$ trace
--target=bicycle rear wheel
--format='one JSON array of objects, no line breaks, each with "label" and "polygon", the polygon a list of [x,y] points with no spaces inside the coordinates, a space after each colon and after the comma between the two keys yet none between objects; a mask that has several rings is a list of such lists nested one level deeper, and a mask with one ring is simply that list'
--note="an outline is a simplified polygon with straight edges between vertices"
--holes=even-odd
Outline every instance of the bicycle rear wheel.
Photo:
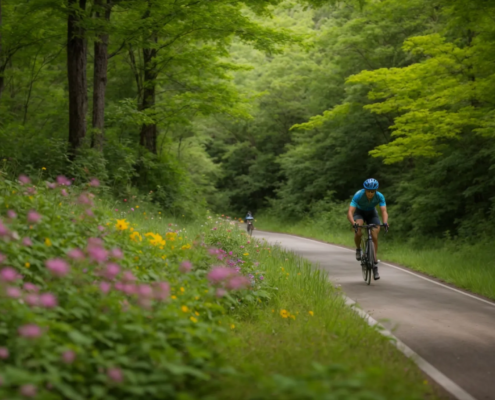
[{"label": "bicycle rear wheel", "polygon": [[374,267],[375,261],[374,244],[372,240],[367,241],[367,247],[366,251],[367,257],[367,265],[368,277],[367,284],[370,285],[371,280],[372,268]]}]

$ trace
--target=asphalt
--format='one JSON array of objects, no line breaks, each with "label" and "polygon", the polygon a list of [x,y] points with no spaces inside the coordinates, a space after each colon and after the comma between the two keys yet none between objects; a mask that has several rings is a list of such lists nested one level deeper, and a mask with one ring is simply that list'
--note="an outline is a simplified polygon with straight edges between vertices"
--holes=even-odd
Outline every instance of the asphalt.
[{"label": "asphalt", "polygon": [[[477,400],[495,400],[495,303],[469,295],[426,279],[421,276],[393,266],[382,264],[379,269],[381,279],[367,286],[363,280],[360,265],[355,259],[354,251],[337,246],[295,236],[270,232],[254,231],[253,236],[266,239],[270,243],[279,245],[311,261],[319,268],[328,272],[329,278],[335,285],[340,285],[347,296],[358,303],[360,307],[387,328],[406,345],[463,389]],[[352,245],[352,236],[348,240]]]}]

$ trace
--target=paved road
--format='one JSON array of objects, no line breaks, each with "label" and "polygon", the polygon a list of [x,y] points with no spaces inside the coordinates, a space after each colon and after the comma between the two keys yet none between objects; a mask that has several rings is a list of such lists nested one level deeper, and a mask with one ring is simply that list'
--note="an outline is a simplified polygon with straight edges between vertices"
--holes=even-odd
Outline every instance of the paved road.
[{"label": "paved road", "polygon": [[[381,279],[368,286],[363,282],[359,263],[355,259],[354,252],[344,248],[294,236],[282,234],[254,231],[253,236],[264,238],[271,243],[277,243],[319,265],[321,269],[328,271],[330,279],[335,283],[341,285],[346,295],[357,302],[364,310],[390,330],[404,343],[471,395],[478,400],[495,400],[495,303],[483,301],[458,292],[392,266],[382,265],[380,269]],[[352,236],[348,240],[352,244]]]}]

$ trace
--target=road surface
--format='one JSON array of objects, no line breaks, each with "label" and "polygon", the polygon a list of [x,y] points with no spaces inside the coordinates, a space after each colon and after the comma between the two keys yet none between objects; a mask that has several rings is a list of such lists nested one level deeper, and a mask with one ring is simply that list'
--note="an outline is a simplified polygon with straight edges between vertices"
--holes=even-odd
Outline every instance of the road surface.
[{"label": "road surface", "polygon": [[[495,303],[460,292],[395,266],[382,264],[379,268],[381,279],[368,286],[363,282],[360,264],[356,261],[354,251],[340,247],[286,234],[272,233],[254,230],[253,236],[267,240],[306,258],[328,272],[330,280],[335,284],[340,284],[345,294],[359,304],[361,308],[381,323],[406,345],[477,400],[495,400]],[[351,235],[348,242],[352,243]],[[469,260],[465,260],[468,267]]]}]

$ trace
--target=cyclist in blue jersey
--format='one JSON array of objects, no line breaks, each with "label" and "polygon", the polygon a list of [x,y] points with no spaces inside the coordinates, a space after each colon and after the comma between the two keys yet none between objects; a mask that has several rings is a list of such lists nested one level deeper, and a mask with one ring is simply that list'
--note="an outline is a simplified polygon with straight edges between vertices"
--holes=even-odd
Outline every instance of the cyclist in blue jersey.
[{"label": "cyclist in blue jersey", "polygon": [[[347,217],[354,227],[363,225],[363,223],[380,225],[380,221],[376,207],[378,204],[380,207],[384,225],[388,226],[388,216],[385,198],[382,193],[377,191],[379,184],[377,180],[370,178],[364,182],[364,189],[359,190],[354,196],[350,204]],[[377,256],[378,244],[378,235],[381,227],[377,227],[371,231],[374,245],[375,255],[375,266],[373,269],[374,280],[380,279],[378,271],[378,260]],[[357,228],[354,239],[356,246],[356,260],[361,261],[362,251],[360,247],[361,242],[362,230]]]}]

